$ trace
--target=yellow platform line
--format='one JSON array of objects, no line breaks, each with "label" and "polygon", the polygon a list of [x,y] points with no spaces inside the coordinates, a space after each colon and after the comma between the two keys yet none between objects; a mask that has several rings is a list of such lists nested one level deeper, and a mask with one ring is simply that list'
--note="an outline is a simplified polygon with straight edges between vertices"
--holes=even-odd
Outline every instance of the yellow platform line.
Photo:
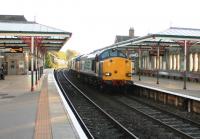
[{"label": "yellow platform line", "polygon": [[36,122],[35,126],[34,139],[52,139],[51,122],[50,123],[49,109],[48,92],[48,90],[47,77],[45,76],[44,80],[40,94],[39,99],[37,111]]}]

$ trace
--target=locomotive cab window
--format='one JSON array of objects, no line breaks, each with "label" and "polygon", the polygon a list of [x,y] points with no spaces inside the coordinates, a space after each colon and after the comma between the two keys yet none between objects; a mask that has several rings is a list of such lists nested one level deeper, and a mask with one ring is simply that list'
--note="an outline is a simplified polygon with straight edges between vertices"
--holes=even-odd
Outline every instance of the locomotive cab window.
[{"label": "locomotive cab window", "polygon": [[100,59],[105,59],[109,57],[121,57],[126,58],[126,55],[120,51],[115,49],[111,49],[109,50],[108,50],[102,53],[100,57],[102,58]]},{"label": "locomotive cab window", "polygon": [[109,57],[109,53],[110,52],[106,51],[102,53],[101,56],[102,59],[107,59],[105,58]]},{"label": "locomotive cab window", "polygon": [[111,57],[115,57],[119,55],[116,53],[119,53],[115,50],[111,50],[113,51],[110,51],[110,55]]},{"label": "locomotive cab window", "polygon": [[119,51],[118,52],[118,56],[121,57],[126,58],[127,56],[123,53]]}]

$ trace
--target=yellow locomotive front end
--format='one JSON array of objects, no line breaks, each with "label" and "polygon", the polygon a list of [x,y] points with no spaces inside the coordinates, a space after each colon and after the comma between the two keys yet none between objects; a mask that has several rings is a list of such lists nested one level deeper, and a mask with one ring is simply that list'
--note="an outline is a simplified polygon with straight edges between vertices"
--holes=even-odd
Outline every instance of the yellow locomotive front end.
[{"label": "yellow locomotive front end", "polygon": [[113,58],[105,59],[103,62],[102,67],[103,75],[102,79],[106,82],[115,86],[121,86],[126,84],[132,82],[132,64],[131,60],[127,59],[128,58],[116,57],[111,57]]}]

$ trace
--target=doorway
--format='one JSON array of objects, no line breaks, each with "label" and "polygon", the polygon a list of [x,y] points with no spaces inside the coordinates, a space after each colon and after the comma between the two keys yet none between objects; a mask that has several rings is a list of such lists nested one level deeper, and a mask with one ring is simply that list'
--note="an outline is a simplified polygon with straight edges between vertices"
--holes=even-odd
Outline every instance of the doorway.
[{"label": "doorway", "polygon": [[17,67],[16,60],[10,60],[9,65],[9,72],[8,70],[9,75],[16,75],[17,73]]}]

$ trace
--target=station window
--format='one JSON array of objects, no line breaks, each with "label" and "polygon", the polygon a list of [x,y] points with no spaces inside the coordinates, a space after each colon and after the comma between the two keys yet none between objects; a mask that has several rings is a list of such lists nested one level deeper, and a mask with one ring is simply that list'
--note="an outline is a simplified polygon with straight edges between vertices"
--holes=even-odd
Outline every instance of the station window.
[{"label": "station window", "polygon": [[173,70],[177,70],[176,69],[177,64],[176,66],[177,62],[176,59],[177,61],[176,56],[174,53],[173,58]]},{"label": "station window", "polygon": [[194,57],[195,63],[194,61],[195,66],[193,67],[195,67],[194,71],[198,71],[198,62],[199,64],[198,60],[199,61],[198,57],[198,53],[195,53]]},{"label": "station window", "polygon": [[188,62],[190,62],[189,65],[189,71],[192,71],[193,69],[193,56],[192,52],[189,56],[190,61]]},{"label": "station window", "polygon": [[177,57],[177,70],[180,70],[180,54],[178,54]]},{"label": "station window", "polygon": [[172,55],[170,55],[169,58],[169,69],[172,70]]}]

